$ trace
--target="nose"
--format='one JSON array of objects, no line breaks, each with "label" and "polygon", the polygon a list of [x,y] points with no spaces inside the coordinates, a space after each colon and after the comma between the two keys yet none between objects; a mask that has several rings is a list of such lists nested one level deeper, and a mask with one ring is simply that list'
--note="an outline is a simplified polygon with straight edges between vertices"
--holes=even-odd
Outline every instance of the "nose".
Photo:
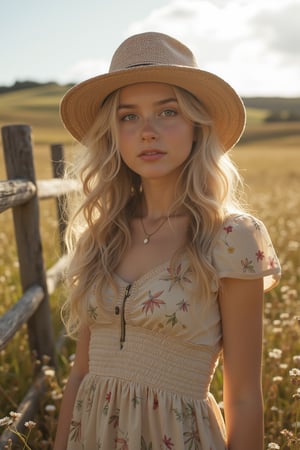
[{"label": "nose", "polygon": [[141,132],[141,136],[143,141],[151,141],[157,139],[158,135],[155,125],[153,122],[153,120],[148,119],[144,121]]}]

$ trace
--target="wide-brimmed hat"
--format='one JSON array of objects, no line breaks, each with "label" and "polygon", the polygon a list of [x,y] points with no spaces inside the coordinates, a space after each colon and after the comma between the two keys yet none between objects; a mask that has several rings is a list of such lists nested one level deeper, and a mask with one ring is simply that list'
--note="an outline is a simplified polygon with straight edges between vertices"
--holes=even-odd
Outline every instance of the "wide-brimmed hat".
[{"label": "wide-brimmed hat", "polygon": [[165,34],[154,32],[147,32],[131,36],[122,43],[114,53],[108,73],[93,77],[74,86],[64,96],[61,103],[60,110],[63,123],[76,140],[82,142],[93,123],[106,97],[114,91],[125,86],[143,82],[159,82],[177,86],[185,89],[197,97],[212,118],[217,135],[226,151],[235,145],[243,132],[245,125],[245,109],[241,98],[229,84],[215,74],[200,69],[193,54],[190,49],[177,40]]}]

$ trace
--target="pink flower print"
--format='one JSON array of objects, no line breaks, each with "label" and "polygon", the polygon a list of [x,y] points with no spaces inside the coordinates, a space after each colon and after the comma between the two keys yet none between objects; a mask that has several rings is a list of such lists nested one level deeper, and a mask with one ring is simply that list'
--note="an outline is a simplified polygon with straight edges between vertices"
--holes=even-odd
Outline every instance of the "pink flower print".
[{"label": "pink flower print", "polygon": [[167,438],[166,434],[165,436],[164,434],[163,443],[165,445],[166,449],[171,450],[173,449],[171,448],[175,446],[174,445],[171,441],[172,441],[171,438]]},{"label": "pink flower print", "polygon": [[146,312],[146,316],[149,311],[153,314],[154,310],[154,307],[160,308],[160,305],[164,305],[165,303],[166,302],[160,299],[159,298],[162,294],[164,291],[160,291],[154,294],[150,293],[152,292],[150,290],[148,294],[149,295],[149,299],[147,300],[142,304],[143,306],[142,312]]},{"label": "pink flower print", "polygon": [[[124,438],[116,438],[115,441],[116,444],[115,448],[119,450],[127,450],[129,449],[128,444],[128,440]],[[121,446],[118,445],[120,444]]]},{"label": "pink flower print", "polygon": [[233,232],[233,227],[232,225],[228,225],[223,228],[226,232],[225,239],[224,237],[224,242],[227,248],[228,253],[232,254],[233,253],[235,252],[235,248],[231,245],[230,244],[228,241],[229,236],[228,235]]},{"label": "pink flower print", "polygon": [[179,306],[179,310],[183,311],[184,312],[188,312],[188,307],[190,306],[184,299],[182,300],[178,303],[177,302],[177,306]]},{"label": "pink flower print", "polygon": [[153,406],[153,410],[159,409],[158,408],[159,404],[157,396],[157,394],[154,395]]},{"label": "pink flower print", "polygon": [[257,263],[258,261],[262,261],[263,260],[265,256],[263,251],[259,250],[256,252]]},{"label": "pink flower print", "polygon": [[183,287],[182,283],[191,283],[191,280],[185,275],[189,272],[186,270],[182,270],[182,266],[180,263],[175,270],[174,272],[170,267],[166,269],[168,270],[169,275],[166,276],[161,278],[161,280],[166,281],[170,281],[169,292],[173,288],[176,283],[178,283],[181,288],[183,289]]},{"label": "pink flower print", "polygon": [[271,269],[275,268],[277,264],[275,258],[270,256],[269,256],[269,264],[268,264]]},{"label": "pink flower print", "polygon": [[108,393],[107,393],[105,397],[105,401],[103,409],[103,414],[106,415],[108,414],[110,399],[111,401],[111,392],[110,392]]}]

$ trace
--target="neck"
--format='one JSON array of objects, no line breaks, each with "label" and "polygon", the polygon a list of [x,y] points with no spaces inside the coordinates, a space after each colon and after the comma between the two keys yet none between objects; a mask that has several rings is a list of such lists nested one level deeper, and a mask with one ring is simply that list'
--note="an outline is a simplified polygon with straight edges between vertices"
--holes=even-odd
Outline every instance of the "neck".
[{"label": "neck", "polygon": [[142,216],[150,218],[154,220],[159,218],[166,217],[170,215],[171,210],[173,204],[175,200],[174,186],[168,187],[161,183],[143,183],[143,200],[141,214]]}]

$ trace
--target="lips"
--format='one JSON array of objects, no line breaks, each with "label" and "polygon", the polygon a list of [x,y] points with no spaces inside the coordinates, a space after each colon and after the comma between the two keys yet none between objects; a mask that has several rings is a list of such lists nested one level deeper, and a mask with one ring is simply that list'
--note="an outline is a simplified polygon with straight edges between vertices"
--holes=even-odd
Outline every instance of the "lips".
[{"label": "lips", "polygon": [[144,161],[156,161],[162,158],[166,153],[160,150],[156,149],[148,149],[150,150],[146,150],[142,151],[139,155],[139,158]]}]

